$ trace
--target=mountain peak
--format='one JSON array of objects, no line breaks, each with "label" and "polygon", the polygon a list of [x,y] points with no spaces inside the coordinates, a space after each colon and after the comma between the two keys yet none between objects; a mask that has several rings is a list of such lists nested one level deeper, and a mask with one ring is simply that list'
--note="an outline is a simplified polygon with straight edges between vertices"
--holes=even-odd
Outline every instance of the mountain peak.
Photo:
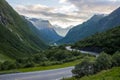
[{"label": "mountain peak", "polygon": [[25,18],[29,21],[32,22],[33,25],[40,30],[43,29],[47,29],[50,28],[48,29],[52,28],[52,27],[51,23],[47,20],[40,19],[36,18]]},{"label": "mountain peak", "polygon": [[96,14],[92,16],[90,20],[93,21],[97,21],[106,16],[104,15],[106,14]]},{"label": "mountain peak", "polygon": [[104,17],[106,15],[104,14],[94,14],[93,17]]},{"label": "mountain peak", "polygon": [[117,15],[118,14],[119,16],[120,12],[120,7],[119,7],[113,11],[110,15]]},{"label": "mountain peak", "polygon": [[51,24],[48,20],[39,19],[35,18],[31,18],[33,19],[28,19],[28,21],[32,22],[32,23],[34,26],[35,27],[39,30],[39,35],[41,35],[43,40],[48,44],[54,43],[53,42],[58,40],[62,38],[63,37],[59,36],[53,28],[53,26]]},{"label": "mountain peak", "polygon": [[34,18],[29,18],[29,20],[35,22],[39,20],[40,19]]},{"label": "mountain peak", "polygon": [[120,7],[119,7],[114,11],[118,12],[116,11],[120,12]]},{"label": "mountain peak", "polygon": [[41,22],[44,22],[49,23],[49,21],[47,20],[41,20]]}]

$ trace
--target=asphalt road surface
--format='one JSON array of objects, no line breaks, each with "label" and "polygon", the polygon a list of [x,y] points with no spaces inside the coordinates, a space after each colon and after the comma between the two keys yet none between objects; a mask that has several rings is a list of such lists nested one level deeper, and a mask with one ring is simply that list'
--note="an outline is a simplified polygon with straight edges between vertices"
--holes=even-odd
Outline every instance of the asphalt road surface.
[{"label": "asphalt road surface", "polygon": [[10,74],[0,75],[0,80],[59,80],[66,77],[71,77],[72,75],[71,70],[75,67],[69,67],[65,68],[51,70],[41,71],[32,72],[22,73],[16,73]]},{"label": "asphalt road surface", "polygon": [[76,51],[80,52],[84,54],[88,54],[93,55],[97,57],[99,56],[99,54],[94,52],[86,51],[74,49],[71,48],[71,46],[66,46],[66,50],[72,51]]}]

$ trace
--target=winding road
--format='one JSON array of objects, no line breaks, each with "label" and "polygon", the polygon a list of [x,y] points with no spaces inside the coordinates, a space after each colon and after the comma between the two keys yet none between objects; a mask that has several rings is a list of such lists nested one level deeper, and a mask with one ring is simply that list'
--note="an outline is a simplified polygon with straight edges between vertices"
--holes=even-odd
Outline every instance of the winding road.
[{"label": "winding road", "polygon": [[94,52],[86,51],[74,49],[71,48],[71,46],[66,46],[66,48],[65,46],[66,50],[70,51],[74,51],[81,52],[83,54],[88,54],[93,55],[97,57],[99,56],[99,54]]},{"label": "winding road", "polygon": [[[57,69],[42,71],[31,72],[23,73],[16,73],[8,74],[0,75],[0,80],[59,80],[66,77],[71,77],[72,76],[72,72],[70,71],[75,67],[69,67],[65,68]],[[77,51],[82,53],[87,54],[93,55],[97,57],[99,54],[97,53],[92,52],[84,51],[73,49],[72,50],[71,46],[66,46],[66,50],[73,51]]]},{"label": "winding road", "polygon": [[51,70],[41,71],[34,72],[20,73],[16,73],[10,74],[0,75],[0,80],[59,80],[65,77],[71,77],[72,75],[71,70],[75,67],[69,67],[65,68]]}]

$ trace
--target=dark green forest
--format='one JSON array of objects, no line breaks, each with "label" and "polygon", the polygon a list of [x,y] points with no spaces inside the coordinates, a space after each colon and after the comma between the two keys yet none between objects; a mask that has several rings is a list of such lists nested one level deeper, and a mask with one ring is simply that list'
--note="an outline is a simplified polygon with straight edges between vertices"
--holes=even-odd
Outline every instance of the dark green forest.
[{"label": "dark green forest", "polygon": [[120,51],[120,41],[119,43],[120,39],[120,26],[118,27],[116,27],[109,30],[105,32],[100,33],[96,33],[96,34],[92,36],[78,42],[72,45],[73,48],[82,49],[87,50],[85,49],[92,48],[94,48],[92,50],[96,49],[96,48],[101,50],[101,52],[104,51],[107,53],[112,54],[116,52],[116,51]]}]

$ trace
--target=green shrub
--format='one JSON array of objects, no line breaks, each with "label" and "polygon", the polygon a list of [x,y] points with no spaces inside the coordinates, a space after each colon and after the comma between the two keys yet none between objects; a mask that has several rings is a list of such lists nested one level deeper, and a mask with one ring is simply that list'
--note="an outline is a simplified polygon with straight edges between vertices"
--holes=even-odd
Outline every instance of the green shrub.
[{"label": "green shrub", "polygon": [[30,62],[30,61],[26,63],[24,67],[26,68],[30,67],[34,67],[35,66],[34,62]]},{"label": "green shrub", "polygon": [[120,52],[115,52],[117,53],[113,54],[112,59],[113,66],[120,66]]},{"label": "green shrub", "polygon": [[10,61],[5,61],[5,62],[1,64],[1,70],[6,70],[15,69],[16,68],[16,64]]},{"label": "green shrub", "polygon": [[86,59],[84,61],[77,65],[75,67],[72,71],[73,74],[78,77],[82,77],[86,75],[90,75],[94,73],[94,63],[89,61],[90,60]]},{"label": "green shrub", "polygon": [[103,52],[103,53],[100,54],[96,60],[95,66],[96,72],[103,70],[106,70],[111,68],[112,64],[112,60],[111,56]]},{"label": "green shrub", "polygon": [[33,59],[35,63],[40,63],[44,61],[47,61],[48,60],[46,56],[44,55],[46,54],[37,54],[33,57],[35,58]]}]

